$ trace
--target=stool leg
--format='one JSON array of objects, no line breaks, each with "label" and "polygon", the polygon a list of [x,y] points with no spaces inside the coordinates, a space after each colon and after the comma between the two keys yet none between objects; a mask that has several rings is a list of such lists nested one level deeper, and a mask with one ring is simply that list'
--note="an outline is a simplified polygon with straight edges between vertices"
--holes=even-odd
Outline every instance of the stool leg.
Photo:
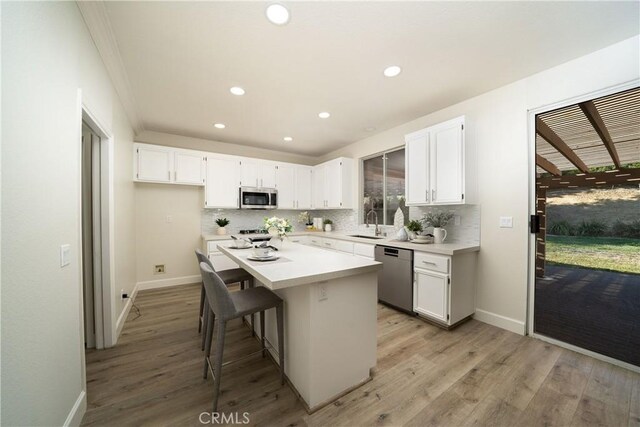
[{"label": "stool leg", "polygon": [[205,332],[202,334],[201,345],[201,350],[205,350],[206,334],[206,326],[208,323],[209,319],[210,309],[208,305],[207,304],[204,308],[203,319],[202,324],[203,322],[203,327],[205,328]]},{"label": "stool leg", "polygon": [[214,366],[214,387],[213,408],[213,412],[217,412],[218,401],[221,382],[221,373],[223,356],[224,342],[225,338],[226,322],[223,320],[218,320],[218,326],[216,340],[216,350]]},{"label": "stool leg", "polygon": [[284,328],[283,321],[284,323],[283,314],[283,303],[281,302],[276,306],[277,316],[277,324],[278,346],[279,360],[281,380],[281,384],[284,385],[285,384],[284,347]]},{"label": "stool leg", "polygon": [[260,311],[260,338],[262,349],[262,357],[264,358],[266,355],[266,351],[265,340],[264,335],[265,337],[265,311],[263,310],[264,311]]},{"label": "stool leg", "polygon": [[206,336],[205,356],[204,363],[204,367],[203,378],[206,379],[208,375],[208,361],[211,351],[211,347],[213,334],[215,315],[210,309],[210,308],[206,306],[207,312],[210,312],[208,316],[208,321],[203,332],[203,337]]},{"label": "stool leg", "polygon": [[[251,335],[252,337],[256,335],[255,332],[255,316],[253,312],[251,315]],[[254,280],[252,276],[247,282],[247,284],[249,288],[253,288],[254,286]]]},{"label": "stool leg", "polygon": [[202,284],[201,291],[200,300],[199,315],[199,319],[198,332],[200,333],[202,329],[203,323],[204,301],[205,303],[205,291],[204,284]]}]

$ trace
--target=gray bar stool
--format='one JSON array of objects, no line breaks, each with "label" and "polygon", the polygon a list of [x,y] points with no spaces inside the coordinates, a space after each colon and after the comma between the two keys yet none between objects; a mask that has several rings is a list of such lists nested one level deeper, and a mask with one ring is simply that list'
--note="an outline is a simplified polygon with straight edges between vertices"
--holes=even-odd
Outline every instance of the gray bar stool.
[{"label": "gray bar stool", "polygon": [[[224,365],[243,359],[257,353],[262,352],[262,357],[266,356],[266,342],[264,336],[264,311],[276,307],[279,366],[282,385],[285,381],[284,366],[283,311],[283,300],[273,292],[264,287],[254,287],[234,292],[230,292],[217,273],[206,263],[202,262],[200,267],[206,294],[207,305],[205,309],[211,310],[211,316],[209,316],[205,331],[207,337],[206,342],[204,369],[204,376],[205,380],[209,369],[211,369],[214,379],[213,412],[217,412],[217,406],[221,381],[221,374],[226,327],[227,321],[260,312],[261,326],[261,350],[233,361],[227,362]],[[210,358],[214,324],[217,316],[216,346],[214,355],[215,359],[212,366]]]},{"label": "gray bar stool", "polygon": [[[240,283],[241,289],[248,287],[253,287],[253,276],[245,270],[241,268],[236,268],[232,269],[224,270],[216,273],[227,286],[236,283]],[[201,332],[202,328],[207,322],[208,310],[204,311],[205,305],[205,287],[202,283],[200,301],[200,308],[198,332]],[[205,263],[214,271],[216,270],[207,256],[200,250],[196,248],[195,253],[198,261],[198,265],[203,262]],[[254,317],[252,314],[250,327],[252,335],[254,335]],[[204,351],[206,335],[202,334],[201,349]]]}]

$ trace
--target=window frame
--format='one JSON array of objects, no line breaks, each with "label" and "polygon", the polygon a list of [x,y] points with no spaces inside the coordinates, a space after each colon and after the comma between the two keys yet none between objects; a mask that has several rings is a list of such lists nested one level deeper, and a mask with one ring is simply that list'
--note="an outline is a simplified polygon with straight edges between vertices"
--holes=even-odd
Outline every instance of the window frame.
[{"label": "window frame", "polygon": [[[364,183],[364,162],[371,159],[382,156],[383,160],[383,218],[378,218],[380,226],[385,227],[384,226],[388,227],[392,226],[386,224],[387,206],[387,155],[394,152],[407,149],[404,144],[399,146],[394,147],[360,158],[359,164],[358,211],[358,225],[364,225]],[[405,179],[405,194],[406,192],[406,177]],[[405,165],[406,163],[406,150],[405,152]]]}]

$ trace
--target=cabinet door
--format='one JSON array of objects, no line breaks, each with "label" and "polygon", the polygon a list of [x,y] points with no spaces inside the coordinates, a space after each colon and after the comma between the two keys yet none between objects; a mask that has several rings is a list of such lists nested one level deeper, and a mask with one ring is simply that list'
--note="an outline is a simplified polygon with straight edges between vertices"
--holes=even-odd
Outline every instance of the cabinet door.
[{"label": "cabinet door", "polygon": [[261,165],[258,161],[253,159],[243,158],[240,162],[241,178],[240,176],[241,186],[248,187],[259,187],[259,178]]},{"label": "cabinet door", "polygon": [[162,182],[171,182],[172,156],[171,150],[162,147],[148,146],[141,146],[136,149],[137,159],[137,168],[136,179],[141,181]]},{"label": "cabinet door", "polygon": [[423,205],[429,203],[429,133],[425,130],[424,130],[405,136],[405,171],[406,205]]},{"label": "cabinet door", "polygon": [[179,184],[204,185],[203,157],[199,153],[179,152],[174,153],[174,181]]},{"label": "cabinet door", "polygon": [[284,165],[282,164],[277,166],[276,175],[276,180],[275,187],[278,192],[278,209],[293,209],[296,207],[295,202],[295,165]]},{"label": "cabinet door", "polygon": [[209,260],[211,261],[216,271],[221,271],[230,269],[239,268],[238,264],[237,264],[224,254],[220,252],[215,252],[208,255]]},{"label": "cabinet door", "polygon": [[414,311],[418,313],[444,322],[448,322],[448,286],[449,276],[420,269],[415,269],[414,274]]},{"label": "cabinet door", "polygon": [[276,168],[276,164],[271,162],[265,162],[260,165],[259,183],[259,187],[268,188],[275,188],[277,183],[276,178],[277,172]]},{"label": "cabinet door", "polygon": [[327,163],[325,167],[325,193],[326,207],[331,208],[342,208],[342,164],[339,159]]},{"label": "cabinet door", "polygon": [[295,171],[295,191],[296,209],[312,209],[312,167],[302,166],[296,166]]},{"label": "cabinet door", "polygon": [[239,194],[239,162],[234,159],[208,157],[206,163],[205,208],[238,208]]},{"label": "cabinet door", "polygon": [[431,203],[442,204],[459,203],[463,202],[464,165],[463,156],[463,123],[458,119],[435,127],[430,131],[431,163]]},{"label": "cabinet door", "polygon": [[313,168],[313,188],[312,192],[313,200],[313,209],[321,209],[326,208],[325,187],[325,165],[320,165]]}]

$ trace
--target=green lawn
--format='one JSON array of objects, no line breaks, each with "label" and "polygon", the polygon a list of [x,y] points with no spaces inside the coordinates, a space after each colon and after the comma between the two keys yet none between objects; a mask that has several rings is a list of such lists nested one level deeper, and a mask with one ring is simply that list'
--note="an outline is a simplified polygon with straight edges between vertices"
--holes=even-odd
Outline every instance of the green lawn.
[{"label": "green lawn", "polygon": [[640,274],[640,239],[617,238],[611,237],[596,237],[562,236],[548,235],[546,246],[546,261],[553,264],[565,264],[603,270]]}]

